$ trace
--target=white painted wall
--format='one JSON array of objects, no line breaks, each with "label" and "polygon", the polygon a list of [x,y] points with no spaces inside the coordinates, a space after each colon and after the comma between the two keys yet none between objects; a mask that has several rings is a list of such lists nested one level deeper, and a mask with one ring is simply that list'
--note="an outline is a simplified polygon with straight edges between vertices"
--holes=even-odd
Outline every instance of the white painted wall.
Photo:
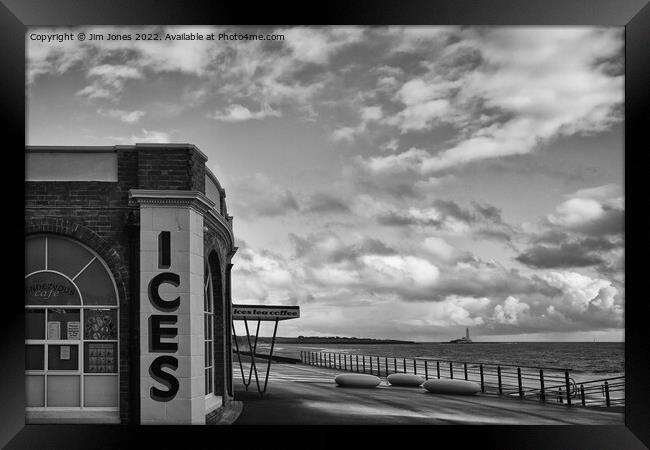
[{"label": "white painted wall", "polygon": [[25,154],[25,181],[94,181],[117,182],[117,154],[113,152],[85,152],[81,151],[59,152],[46,152],[30,151]]}]

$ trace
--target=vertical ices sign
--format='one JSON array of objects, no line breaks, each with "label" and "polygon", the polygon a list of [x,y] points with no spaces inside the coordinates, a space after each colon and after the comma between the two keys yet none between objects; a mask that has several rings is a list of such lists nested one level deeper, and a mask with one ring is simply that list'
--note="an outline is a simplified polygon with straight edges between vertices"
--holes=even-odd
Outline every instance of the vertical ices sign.
[{"label": "vertical ices sign", "polygon": [[[167,390],[159,389],[153,386],[150,389],[150,395],[153,400],[164,402],[172,400],[179,390],[179,382],[174,373],[178,368],[178,359],[171,355],[178,352],[178,342],[169,341],[177,337],[178,331],[176,325],[178,321],[178,314],[172,314],[178,310],[180,303],[180,295],[172,300],[163,300],[159,291],[162,284],[169,284],[177,288],[180,284],[180,276],[176,273],[168,271],[157,274],[150,280],[148,288],[148,297],[154,308],[165,314],[152,314],[149,318],[149,353],[168,353],[156,357],[152,362],[149,368],[150,376],[158,382],[166,386]],[[158,241],[159,267],[169,267],[171,263],[170,231],[161,231]]]}]

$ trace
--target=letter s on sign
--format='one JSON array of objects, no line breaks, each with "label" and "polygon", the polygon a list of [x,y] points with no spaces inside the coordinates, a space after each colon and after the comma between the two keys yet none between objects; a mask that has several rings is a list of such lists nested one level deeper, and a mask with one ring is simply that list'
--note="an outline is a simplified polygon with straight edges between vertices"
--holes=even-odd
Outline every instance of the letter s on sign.
[{"label": "letter s on sign", "polygon": [[179,390],[179,380],[171,374],[162,370],[164,368],[169,367],[175,371],[178,367],[178,362],[177,358],[169,355],[163,355],[156,358],[152,363],[149,369],[150,374],[152,378],[166,386],[169,389],[165,391],[154,387],[150,387],[150,394],[151,398],[157,401],[166,402],[172,400]]},{"label": "letter s on sign", "polygon": [[166,301],[161,298],[159,292],[160,285],[164,283],[169,283],[176,287],[180,286],[180,275],[170,272],[162,272],[152,278],[149,284],[149,297],[154,306],[158,309],[164,312],[170,312],[176,310],[180,304],[180,296],[170,301]]}]

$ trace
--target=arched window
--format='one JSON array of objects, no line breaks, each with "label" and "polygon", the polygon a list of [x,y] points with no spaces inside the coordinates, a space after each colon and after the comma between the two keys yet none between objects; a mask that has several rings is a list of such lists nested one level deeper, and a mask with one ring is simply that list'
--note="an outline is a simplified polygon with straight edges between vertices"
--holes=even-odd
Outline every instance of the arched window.
[{"label": "arched window", "polygon": [[214,326],[214,315],[213,292],[212,274],[210,265],[206,261],[204,276],[204,344],[205,366],[205,392],[206,398],[214,395],[214,338],[213,334]]},{"label": "arched window", "polygon": [[119,410],[119,318],[116,286],[107,267],[97,254],[77,241],[56,235],[36,235],[26,239],[25,294],[26,322],[25,327],[26,405],[28,411]]}]

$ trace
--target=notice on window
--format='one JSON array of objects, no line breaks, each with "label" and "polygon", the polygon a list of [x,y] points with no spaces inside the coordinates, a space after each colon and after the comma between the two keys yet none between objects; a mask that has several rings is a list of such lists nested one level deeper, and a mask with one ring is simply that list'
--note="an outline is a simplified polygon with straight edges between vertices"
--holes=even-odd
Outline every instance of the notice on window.
[{"label": "notice on window", "polygon": [[71,321],[67,323],[67,338],[71,340],[79,340],[80,338],[80,322],[78,321]]},{"label": "notice on window", "polygon": [[60,349],[60,359],[63,360],[70,360],[70,346],[66,346],[61,346]]},{"label": "notice on window", "polygon": [[53,340],[57,340],[61,339],[61,325],[59,321],[50,321],[49,320],[47,330],[48,328],[48,339]]}]

